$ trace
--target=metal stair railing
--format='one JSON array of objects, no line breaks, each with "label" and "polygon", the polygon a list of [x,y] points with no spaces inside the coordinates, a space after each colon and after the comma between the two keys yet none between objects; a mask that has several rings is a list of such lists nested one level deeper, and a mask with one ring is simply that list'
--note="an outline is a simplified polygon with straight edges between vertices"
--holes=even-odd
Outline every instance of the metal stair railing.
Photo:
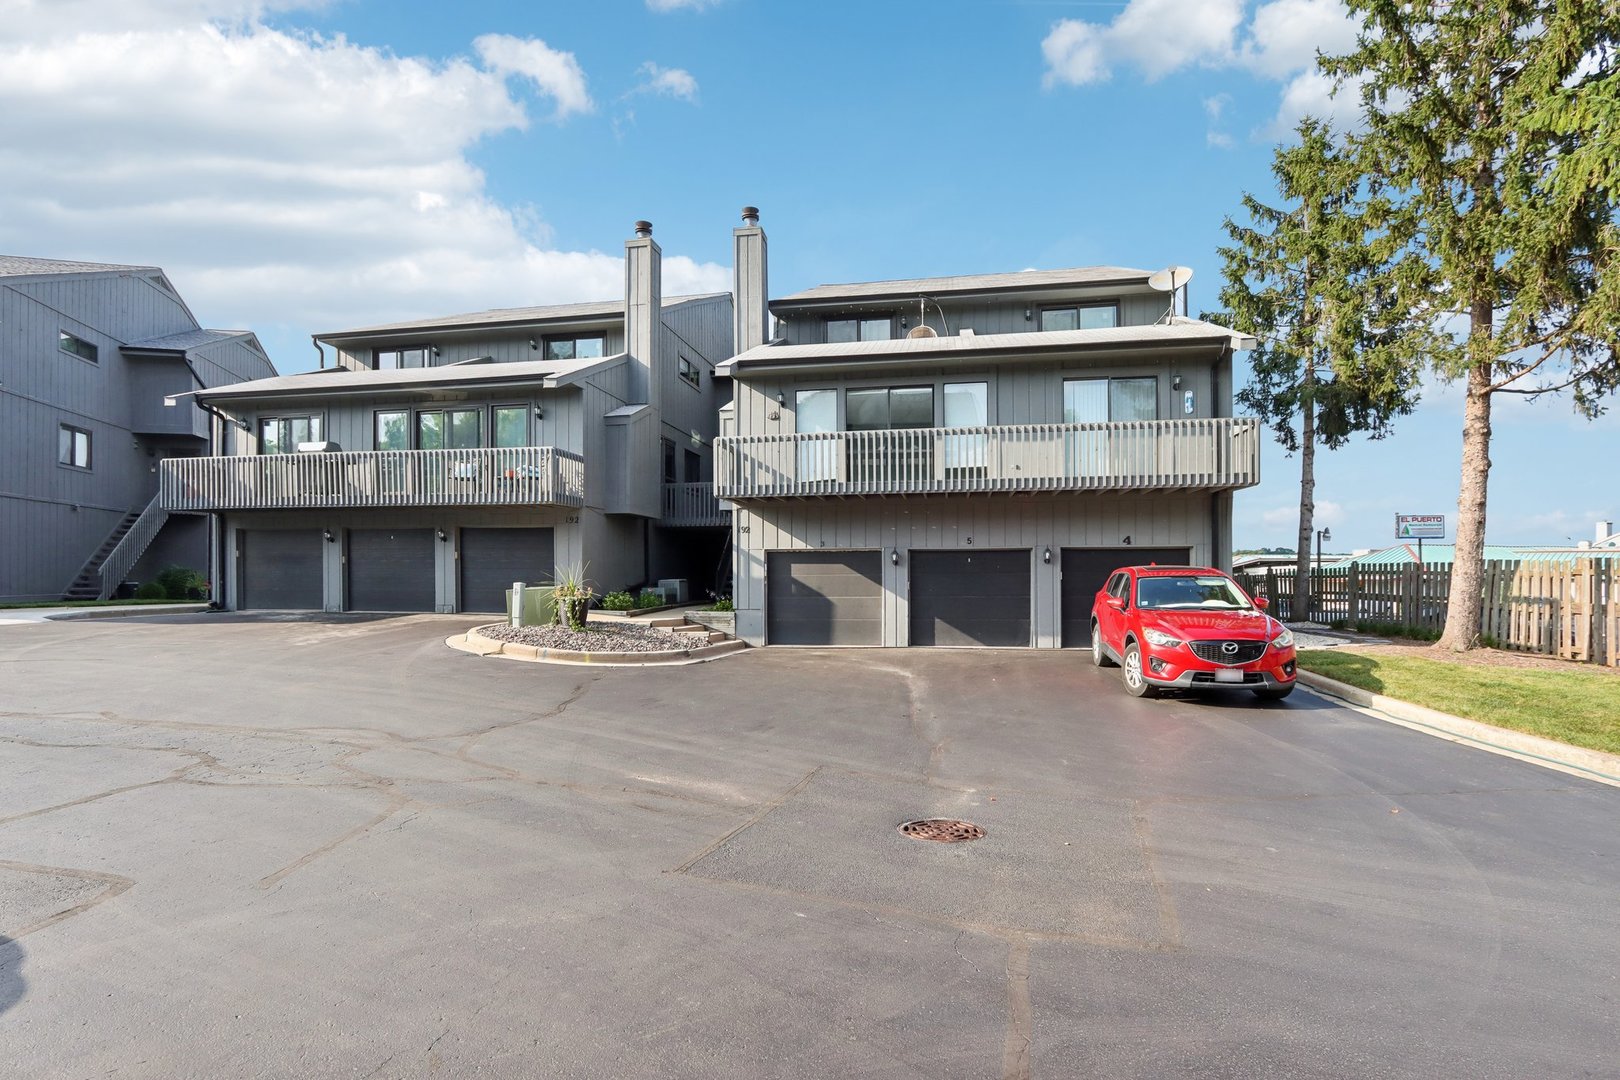
[{"label": "metal stair railing", "polygon": [[112,598],[119,584],[144,553],[169,517],[169,511],[161,506],[161,495],[156,495],[148,504],[126,534],[102,562],[98,572],[100,577],[100,599],[107,600]]}]

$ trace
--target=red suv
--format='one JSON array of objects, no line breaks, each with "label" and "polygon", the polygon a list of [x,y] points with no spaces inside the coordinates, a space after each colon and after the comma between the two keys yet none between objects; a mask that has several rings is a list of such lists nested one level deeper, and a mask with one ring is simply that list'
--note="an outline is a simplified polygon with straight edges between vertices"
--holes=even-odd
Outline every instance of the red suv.
[{"label": "red suv", "polygon": [[1211,568],[1148,565],[1118,568],[1095,597],[1091,621],[1093,663],[1100,668],[1120,664],[1127,692],[1138,697],[1153,695],[1156,688],[1246,688],[1265,700],[1288,697],[1295,685],[1296,654],[1293,635],[1283,624],[1265,613],[1266,600],[1252,598],[1226,574]]}]

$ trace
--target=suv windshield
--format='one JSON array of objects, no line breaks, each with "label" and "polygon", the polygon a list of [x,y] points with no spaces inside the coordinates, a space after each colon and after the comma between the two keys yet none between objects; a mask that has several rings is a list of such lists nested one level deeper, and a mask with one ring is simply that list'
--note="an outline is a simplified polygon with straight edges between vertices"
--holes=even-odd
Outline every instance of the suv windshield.
[{"label": "suv windshield", "polygon": [[1141,577],[1137,583],[1137,606],[1142,609],[1195,609],[1248,610],[1253,606],[1229,579],[1220,576],[1200,575]]}]

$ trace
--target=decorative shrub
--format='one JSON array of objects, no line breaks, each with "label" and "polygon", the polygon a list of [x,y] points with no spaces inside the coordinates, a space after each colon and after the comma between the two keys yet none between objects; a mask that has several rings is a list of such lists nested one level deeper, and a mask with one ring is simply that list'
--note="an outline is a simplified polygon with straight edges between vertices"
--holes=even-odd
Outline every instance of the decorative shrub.
[{"label": "decorative shrub", "polygon": [[613,611],[627,611],[633,609],[636,605],[636,600],[630,593],[621,591],[606,593],[602,598],[601,605],[603,609]]},{"label": "decorative shrub", "polygon": [[664,606],[665,601],[661,592],[642,591],[636,598],[636,608],[641,609],[654,608]]},{"label": "decorative shrub", "polygon": [[171,565],[158,573],[150,584],[157,586],[162,590],[155,598],[166,598],[176,600],[194,600],[206,598],[207,581],[200,572],[178,565]]},{"label": "decorative shrub", "polygon": [[168,594],[164,586],[157,581],[142,583],[135,591],[134,598],[140,600],[162,600],[168,598]]},{"label": "decorative shrub", "polygon": [[558,623],[575,630],[585,630],[590,604],[595,594],[585,575],[587,568],[585,564],[577,563],[559,568],[552,586],[552,592],[556,602]]},{"label": "decorative shrub", "polygon": [[732,598],[726,594],[716,594],[711,592],[710,595],[713,601],[708,610],[716,612],[732,612],[735,610]]}]

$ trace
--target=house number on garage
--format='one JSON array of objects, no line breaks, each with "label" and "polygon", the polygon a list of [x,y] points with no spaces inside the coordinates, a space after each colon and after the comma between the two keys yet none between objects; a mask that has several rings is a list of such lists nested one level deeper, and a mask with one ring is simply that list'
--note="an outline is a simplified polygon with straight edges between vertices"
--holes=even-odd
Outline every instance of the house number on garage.
[{"label": "house number on garage", "polygon": [[973,538],[970,536],[965,538],[965,546],[973,546]]}]

